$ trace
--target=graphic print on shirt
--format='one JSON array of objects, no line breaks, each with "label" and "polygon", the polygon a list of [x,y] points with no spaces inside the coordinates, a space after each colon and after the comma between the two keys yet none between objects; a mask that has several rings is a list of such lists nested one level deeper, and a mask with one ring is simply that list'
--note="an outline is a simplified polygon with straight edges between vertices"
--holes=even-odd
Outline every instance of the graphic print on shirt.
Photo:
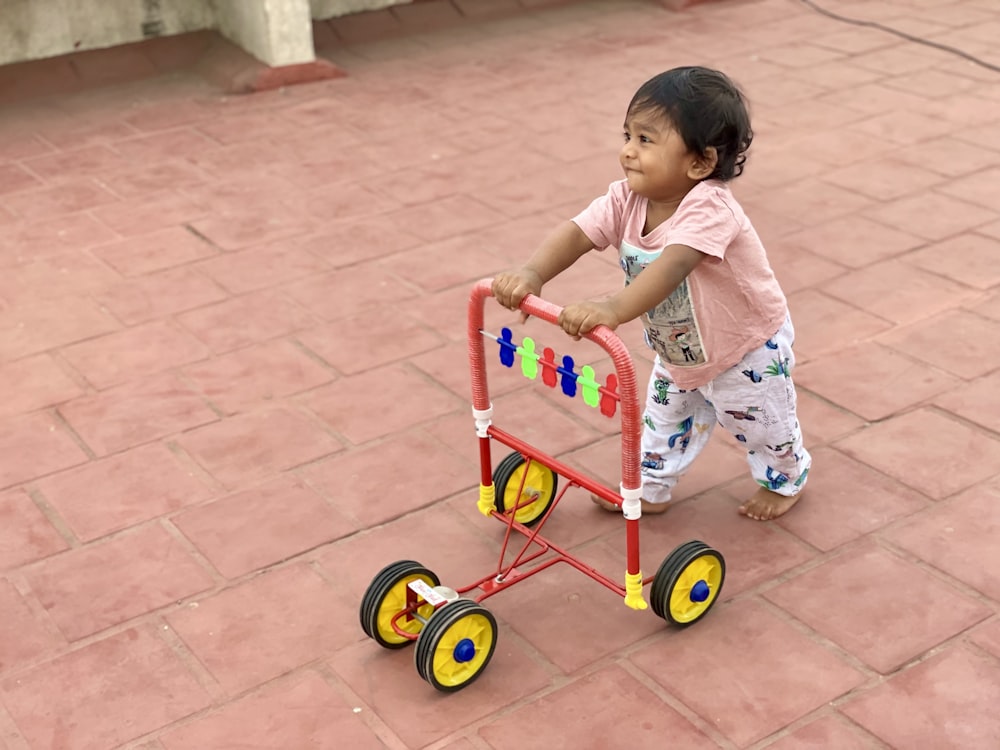
[{"label": "graphic print on shirt", "polygon": [[[702,340],[686,278],[670,296],[654,308],[642,315],[647,345],[656,352],[664,363],[677,366],[694,366],[703,364],[707,361],[702,344]],[[622,241],[619,251],[620,264],[625,276],[626,287],[648,265],[659,256],[661,252],[647,252]]]}]

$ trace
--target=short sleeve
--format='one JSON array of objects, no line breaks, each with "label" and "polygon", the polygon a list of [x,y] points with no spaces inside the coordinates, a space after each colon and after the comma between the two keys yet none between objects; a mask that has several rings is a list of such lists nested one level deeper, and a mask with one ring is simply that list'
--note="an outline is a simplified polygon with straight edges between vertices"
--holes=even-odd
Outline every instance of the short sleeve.
[{"label": "short sleeve", "polygon": [[603,249],[612,246],[618,246],[623,235],[623,219],[627,197],[627,188],[624,179],[611,184],[606,194],[593,200],[589,206],[572,220],[594,244],[595,248]]},{"label": "short sleeve", "polygon": [[677,244],[685,245],[705,254],[721,259],[740,233],[744,222],[743,212],[735,200],[728,199],[728,190],[710,182],[703,182],[693,188],[683,200],[672,218],[665,235],[666,245]]}]

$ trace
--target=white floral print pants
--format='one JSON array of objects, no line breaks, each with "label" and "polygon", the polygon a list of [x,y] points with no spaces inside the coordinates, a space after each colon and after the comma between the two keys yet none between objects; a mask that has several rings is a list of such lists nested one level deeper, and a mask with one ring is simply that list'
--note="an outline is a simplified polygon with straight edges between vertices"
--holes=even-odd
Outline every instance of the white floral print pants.
[{"label": "white floral print pants", "polygon": [[641,444],[643,493],[649,503],[669,502],[672,488],[707,444],[716,423],[720,424],[745,446],[752,475],[758,484],[776,493],[789,496],[797,494],[804,486],[812,459],[803,445],[802,435],[796,413],[796,393],[792,381],[794,328],[789,318],[768,342],[747,354],[742,361],[702,387],[687,391],[678,389],[658,358],[649,381]]}]

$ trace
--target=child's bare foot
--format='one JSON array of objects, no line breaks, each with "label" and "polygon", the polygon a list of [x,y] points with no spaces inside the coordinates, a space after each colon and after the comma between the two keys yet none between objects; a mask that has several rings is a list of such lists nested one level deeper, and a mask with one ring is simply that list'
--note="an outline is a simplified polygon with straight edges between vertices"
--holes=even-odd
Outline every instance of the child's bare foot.
[{"label": "child's bare foot", "polygon": [[802,496],[802,491],[793,496],[786,496],[775,493],[761,487],[745,502],[739,508],[740,513],[755,520],[762,521],[771,520],[781,516],[790,510]]},{"label": "child's bare foot", "polygon": [[[641,499],[641,506],[643,514],[662,514],[668,510],[670,503],[651,503]],[[604,499],[594,494],[591,494],[591,501],[603,509],[610,512],[620,512],[620,506]]]}]

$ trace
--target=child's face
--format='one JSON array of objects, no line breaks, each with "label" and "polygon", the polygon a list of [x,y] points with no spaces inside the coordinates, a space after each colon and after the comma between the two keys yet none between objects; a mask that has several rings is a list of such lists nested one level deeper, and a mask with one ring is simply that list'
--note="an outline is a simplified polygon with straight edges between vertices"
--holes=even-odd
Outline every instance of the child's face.
[{"label": "child's face", "polygon": [[666,116],[651,110],[641,110],[629,114],[624,125],[624,143],[620,153],[620,159],[630,190],[652,201],[663,202],[679,201],[702,178],[697,155],[689,151],[680,135]]}]

